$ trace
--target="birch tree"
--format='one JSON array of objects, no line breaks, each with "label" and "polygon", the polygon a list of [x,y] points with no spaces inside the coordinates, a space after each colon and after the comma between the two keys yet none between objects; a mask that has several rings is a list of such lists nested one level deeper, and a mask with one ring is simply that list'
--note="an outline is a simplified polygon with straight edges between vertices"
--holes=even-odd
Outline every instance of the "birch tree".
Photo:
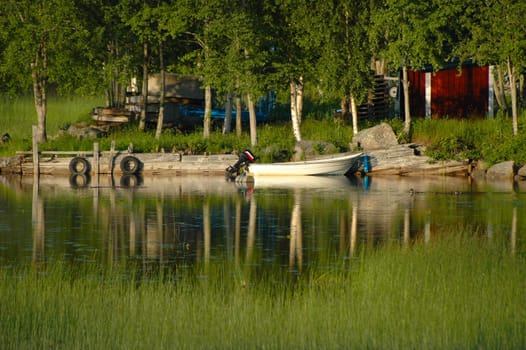
[{"label": "birch tree", "polygon": [[289,88],[291,121],[294,137],[297,143],[302,140],[301,129],[305,84],[307,80],[313,76],[315,63],[319,53],[316,49],[320,42],[320,27],[323,23],[316,11],[316,2],[284,0],[278,3],[274,17],[275,31],[274,62],[277,80],[286,81]]},{"label": "birch tree", "polygon": [[[37,142],[42,143],[47,140],[46,120],[47,116],[48,84],[56,83],[64,89],[72,89],[79,83],[74,80],[79,76],[73,72],[82,70],[82,62],[86,59],[84,55],[85,48],[82,44],[89,41],[89,33],[79,17],[79,12],[74,3],[66,0],[31,1],[27,0],[4,0],[0,5],[1,21],[5,31],[10,35],[5,37],[4,49],[1,55],[1,69],[4,73],[14,78],[10,81],[17,81],[17,85],[25,92],[25,82],[31,82],[37,118]],[[74,64],[69,68],[65,63]],[[69,70],[70,74],[64,74]]]},{"label": "birch tree", "polygon": [[[223,52],[223,65],[220,70],[221,85],[227,95],[234,94],[236,104],[236,135],[241,136],[241,96],[245,94],[249,112],[251,145],[257,145],[257,133],[255,103],[255,95],[264,94],[268,83],[264,75],[267,70],[269,53],[269,46],[266,39],[266,20],[264,3],[234,0],[230,3],[228,12],[223,16],[226,20],[223,32],[225,38]],[[225,132],[230,121],[225,117]]]},{"label": "birch tree", "polygon": [[126,89],[130,83],[131,78],[136,74],[134,67],[138,65],[137,40],[135,36],[130,34],[129,29],[122,20],[122,7],[129,8],[120,3],[115,6],[116,2],[111,0],[101,0],[96,2],[83,2],[82,6],[85,10],[84,20],[89,21],[90,35],[89,41],[84,43],[88,47],[92,59],[89,67],[96,72],[97,81],[103,85],[106,101],[105,106],[112,108],[123,108],[126,101]]},{"label": "birch tree", "polygon": [[148,88],[149,70],[152,48],[154,44],[159,42],[158,21],[158,13],[154,10],[155,4],[147,0],[138,1],[132,0],[124,0],[120,5],[126,9],[127,16],[123,19],[137,39],[139,43],[139,47],[142,47],[142,100],[141,112],[139,122],[139,130],[145,130],[148,106]]},{"label": "birch tree", "polygon": [[523,18],[526,11],[526,2],[510,0],[495,0],[483,1],[479,0],[469,5],[464,12],[464,20],[471,36],[464,42],[463,54],[471,57],[476,61],[483,64],[496,64],[506,71],[509,82],[513,134],[517,136],[519,132],[518,123],[519,106],[518,101],[518,90],[520,75],[526,68],[526,23]]},{"label": "birch tree", "polygon": [[[190,14],[192,22],[185,34],[196,44],[197,49],[187,56],[195,61],[195,70],[203,79],[205,86],[205,111],[203,136],[209,138],[210,130],[210,120],[207,113],[211,108],[211,94],[207,93],[213,87],[218,94],[226,94],[233,91],[236,96],[236,101],[240,101],[241,94],[245,95],[249,111],[250,127],[250,139],[253,146],[257,144],[257,135],[255,101],[260,93],[265,90],[265,69],[269,48],[265,43],[264,26],[264,11],[260,2],[235,0],[227,1],[217,0],[213,1],[199,2],[199,7],[190,1],[186,3],[187,9],[193,9],[194,13]],[[240,106],[237,102],[236,121],[239,135],[241,111]]]},{"label": "birch tree", "polygon": [[205,98],[203,125],[203,136],[206,140],[210,137],[211,129],[212,101],[212,82],[209,74],[207,74],[216,55],[214,48],[222,43],[212,41],[214,30],[214,21],[217,17],[218,13],[222,13],[222,5],[220,1],[188,0],[178,2],[172,13],[186,18],[185,28],[181,30],[186,40],[192,43],[188,52],[184,55],[183,59],[190,64],[189,73],[198,76],[202,79],[204,88]]},{"label": "birch tree", "polygon": [[384,58],[391,67],[400,67],[402,74],[402,80],[404,101],[404,133],[409,136],[411,128],[410,91],[408,73],[408,68],[420,69],[426,64],[432,64],[437,70],[442,62],[443,54],[451,39],[448,20],[452,18],[443,11],[448,9],[442,6],[443,0],[428,1],[420,0],[380,0],[372,3],[371,14],[371,25],[369,29],[370,40],[374,56]]},{"label": "birch tree", "polygon": [[325,25],[313,28],[323,33],[319,48],[320,56],[317,66],[320,87],[325,98],[338,98],[341,102],[343,118],[348,110],[352,115],[353,134],[358,133],[357,105],[361,103],[366,99],[368,90],[371,85],[371,76],[370,72],[371,52],[368,45],[367,26],[369,19],[368,5],[364,3],[346,0],[332,3],[319,3],[318,11]]}]

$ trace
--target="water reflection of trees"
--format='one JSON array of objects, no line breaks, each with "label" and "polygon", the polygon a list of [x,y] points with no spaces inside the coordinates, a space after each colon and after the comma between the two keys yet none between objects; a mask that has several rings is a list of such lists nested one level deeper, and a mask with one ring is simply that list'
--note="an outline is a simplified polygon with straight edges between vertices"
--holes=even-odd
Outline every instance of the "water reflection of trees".
[{"label": "water reflection of trees", "polygon": [[[238,266],[256,270],[279,266],[299,271],[312,264],[321,265],[339,259],[349,259],[355,256],[365,247],[395,242],[404,245],[417,241],[431,242],[436,235],[468,227],[476,234],[492,239],[506,238],[512,254],[519,249],[521,223],[517,213],[520,200],[510,201],[511,205],[490,207],[483,200],[475,207],[470,197],[482,195],[434,191],[431,201],[427,192],[386,191],[380,196],[351,187],[326,194],[306,188],[278,189],[239,189],[232,186],[220,193],[213,188],[194,190],[183,185],[146,193],[133,189],[94,187],[61,199],[68,203],[60,208],[54,203],[57,199],[42,191],[37,182],[32,187],[33,262],[41,264],[46,255],[61,249],[56,245],[46,251],[46,234],[53,231],[56,240],[75,241],[74,244],[64,244],[62,254],[72,260],[98,261],[103,264],[128,263],[147,271],[183,269],[198,265],[205,266],[216,261],[232,260]],[[440,212],[459,212],[448,219],[441,219]],[[78,245],[89,248],[87,253],[79,249]],[[483,194],[494,201],[493,197]]]}]

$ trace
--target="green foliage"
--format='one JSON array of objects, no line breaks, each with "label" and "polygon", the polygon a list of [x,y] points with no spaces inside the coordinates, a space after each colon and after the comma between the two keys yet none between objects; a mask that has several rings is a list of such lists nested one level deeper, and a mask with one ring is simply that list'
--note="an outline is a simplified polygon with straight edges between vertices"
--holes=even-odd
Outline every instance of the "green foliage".
[{"label": "green foliage", "polygon": [[425,154],[437,160],[464,159],[479,159],[480,155],[474,147],[474,146],[465,140],[458,136],[452,136],[438,139],[428,146]]},{"label": "green foliage", "polygon": [[523,133],[514,137],[509,136],[498,139],[490,140],[481,143],[480,147],[483,158],[491,164],[508,160],[512,160],[521,165],[526,164],[526,137]]},{"label": "green foliage", "polygon": [[349,150],[349,145],[352,140],[353,133],[351,125],[345,125],[339,118],[327,118],[320,120],[310,119],[308,115],[306,119],[302,124],[302,132],[304,140],[325,141],[334,144],[339,151],[344,152]]},{"label": "green foliage", "polygon": [[[396,136],[399,143],[402,144],[411,142],[410,135],[407,135],[404,131],[404,123],[403,119],[395,118],[390,120],[386,121],[392,128]],[[372,125],[368,125],[367,127],[374,126]]]},{"label": "green foliage", "polygon": [[[516,136],[512,136],[512,128],[510,118],[503,116],[488,120],[463,120],[433,119],[419,120],[414,123],[414,142],[429,145],[426,154],[437,160],[456,159],[465,159],[484,160],[491,164],[512,159],[519,164],[526,164],[526,138],[523,132]],[[522,131],[526,120],[526,113],[519,120]]]}]

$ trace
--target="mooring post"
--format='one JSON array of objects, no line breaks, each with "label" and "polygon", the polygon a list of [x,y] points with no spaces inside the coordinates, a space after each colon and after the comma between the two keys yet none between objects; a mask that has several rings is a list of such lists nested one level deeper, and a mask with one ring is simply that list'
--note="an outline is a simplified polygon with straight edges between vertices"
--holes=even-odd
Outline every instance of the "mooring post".
[{"label": "mooring post", "polygon": [[38,130],[36,125],[32,125],[32,139],[33,159],[33,174],[37,176],[39,176],[39,154],[37,138],[37,134]]},{"label": "mooring post", "polygon": [[114,168],[114,163],[115,145],[115,140],[112,140],[111,144],[109,161],[110,171],[110,175],[113,176]]},{"label": "mooring post", "polygon": [[99,177],[100,169],[99,148],[99,144],[100,143],[96,142],[93,145],[93,167],[94,184],[98,189],[99,186]]},{"label": "mooring post", "polygon": [[95,176],[99,174],[100,171],[99,166],[99,143],[97,142],[96,141],[93,145],[93,161],[94,165],[93,166],[94,174]]}]

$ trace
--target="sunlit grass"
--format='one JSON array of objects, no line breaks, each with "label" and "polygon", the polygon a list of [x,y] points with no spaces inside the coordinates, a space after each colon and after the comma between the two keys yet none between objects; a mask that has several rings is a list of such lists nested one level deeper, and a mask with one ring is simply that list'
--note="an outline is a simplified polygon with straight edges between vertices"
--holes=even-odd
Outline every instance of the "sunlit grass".
[{"label": "sunlit grass", "polygon": [[526,266],[523,256],[513,256],[505,246],[482,239],[461,234],[427,243],[420,242],[410,246],[390,245],[379,248],[369,247],[361,250],[359,256],[347,261],[335,260],[331,271],[313,266],[298,276],[283,270],[261,276],[249,266],[240,266],[230,262],[208,262],[189,270],[175,270],[175,274],[147,274],[117,266],[74,268],[59,262],[49,262],[44,271],[28,268],[0,272],[0,347],[5,348],[258,348],[487,348],[513,349],[526,347],[526,309],[524,305]]},{"label": "sunlit grass", "polygon": [[[12,155],[16,151],[26,151],[31,149],[32,126],[37,124],[37,116],[33,98],[30,96],[13,98],[0,96],[0,135],[7,133],[11,136],[11,140],[9,144],[5,145],[0,145],[0,155]],[[47,126],[47,132],[48,136],[53,136],[69,125],[81,121],[86,121],[90,120],[89,114],[94,107],[103,104],[103,99],[95,97],[77,97],[73,98],[61,97],[48,97]]]},{"label": "sunlit grass", "polygon": [[[47,130],[50,135],[54,135],[62,128],[70,124],[84,120],[90,120],[89,115],[93,108],[103,103],[102,98],[90,97],[77,97],[73,98],[61,97],[52,97],[48,100],[47,123]],[[22,97],[12,98],[4,97],[0,98],[0,131],[9,133],[14,139],[19,137],[26,138],[31,137],[31,131],[32,125],[37,125],[37,117],[33,97]]]}]

